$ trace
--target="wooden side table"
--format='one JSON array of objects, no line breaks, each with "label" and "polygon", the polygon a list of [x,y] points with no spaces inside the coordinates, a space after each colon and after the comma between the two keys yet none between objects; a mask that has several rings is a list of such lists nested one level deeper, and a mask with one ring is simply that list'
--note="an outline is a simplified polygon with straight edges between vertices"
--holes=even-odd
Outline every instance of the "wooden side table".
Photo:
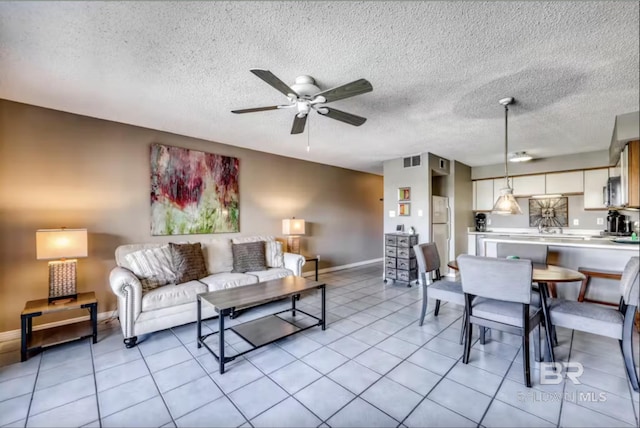
[{"label": "wooden side table", "polygon": [[[49,303],[47,298],[27,302],[21,314],[21,361],[26,361],[29,352],[43,349],[55,345],[85,338],[92,337],[93,343],[97,343],[97,300],[94,292],[78,293],[77,299],[64,303]],[[62,311],[67,311],[74,309],[89,309],[90,320],[78,322],[70,324],[33,331],[32,321],[34,317]]]}]

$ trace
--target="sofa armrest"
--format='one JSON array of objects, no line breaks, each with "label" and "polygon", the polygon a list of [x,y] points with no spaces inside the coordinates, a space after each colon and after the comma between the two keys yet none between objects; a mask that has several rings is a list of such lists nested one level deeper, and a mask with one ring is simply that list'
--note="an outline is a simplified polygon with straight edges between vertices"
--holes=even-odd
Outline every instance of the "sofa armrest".
[{"label": "sofa armrest", "polygon": [[110,285],[112,290],[118,298],[118,309],[121,327],[125,338],[129,338],[135,336],[134,331],[134,323],[141,312],[142,288],[140,280],[128,269],[121,267],[115,267],[110,274]]},{"label": "sofa armrest", "polygon": [[284,267],[292,271],[295,276],[302,276],[302,267],[305,263],[305,257],[298,254],[284,252]]}]

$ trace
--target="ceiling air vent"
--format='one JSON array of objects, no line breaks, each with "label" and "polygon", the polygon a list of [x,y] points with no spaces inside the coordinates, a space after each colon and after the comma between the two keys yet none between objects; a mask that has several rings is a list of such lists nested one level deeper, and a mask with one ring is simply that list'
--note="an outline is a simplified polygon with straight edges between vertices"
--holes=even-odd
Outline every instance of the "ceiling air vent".
[{"label": "ceiling air vent", "polygon": [[419,155],[415,155],[417,156],[412,156],[403,158],[403,167],[406,168],[414,167],[422,165],[421,164],[421,156]]}]

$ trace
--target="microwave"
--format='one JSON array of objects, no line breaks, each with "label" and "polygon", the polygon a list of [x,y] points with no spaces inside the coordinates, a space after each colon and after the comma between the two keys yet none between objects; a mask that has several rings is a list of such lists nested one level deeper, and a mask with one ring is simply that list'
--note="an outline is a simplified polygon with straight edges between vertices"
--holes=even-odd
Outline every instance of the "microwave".
[{"label": "microwave", "polygon": [[621,176],[615,177],[610,177],[607,182],[607,186],[603,188],[603,201],[605,206],[610,207],[621,207],[623,203],[622,198],[622,185]]}]

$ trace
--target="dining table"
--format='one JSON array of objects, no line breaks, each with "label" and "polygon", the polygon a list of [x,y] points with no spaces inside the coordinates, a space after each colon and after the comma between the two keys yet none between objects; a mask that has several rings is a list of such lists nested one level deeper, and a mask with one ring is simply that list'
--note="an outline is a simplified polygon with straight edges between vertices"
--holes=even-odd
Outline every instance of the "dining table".
[{"label": "dining table", "polygon": [[[541,305],[545,321],[550,327],[552,326],[547,299],[549,298],[549,294],[548,283],[564,283],[581,281],[585,278],[584,274],[575,270],[559,266],[547,264],[533,263],[532,281],[537,283],[540,291]],[[548,346],[550,353],[547,359],[552,362],[556,362],[550,341],[553,339],[547,336]],[[452,260],[447,263],[448,267],[454,270],[460,270],[456,260]],[[553,341],[557,346],[557,340],[554,336]]]}]

